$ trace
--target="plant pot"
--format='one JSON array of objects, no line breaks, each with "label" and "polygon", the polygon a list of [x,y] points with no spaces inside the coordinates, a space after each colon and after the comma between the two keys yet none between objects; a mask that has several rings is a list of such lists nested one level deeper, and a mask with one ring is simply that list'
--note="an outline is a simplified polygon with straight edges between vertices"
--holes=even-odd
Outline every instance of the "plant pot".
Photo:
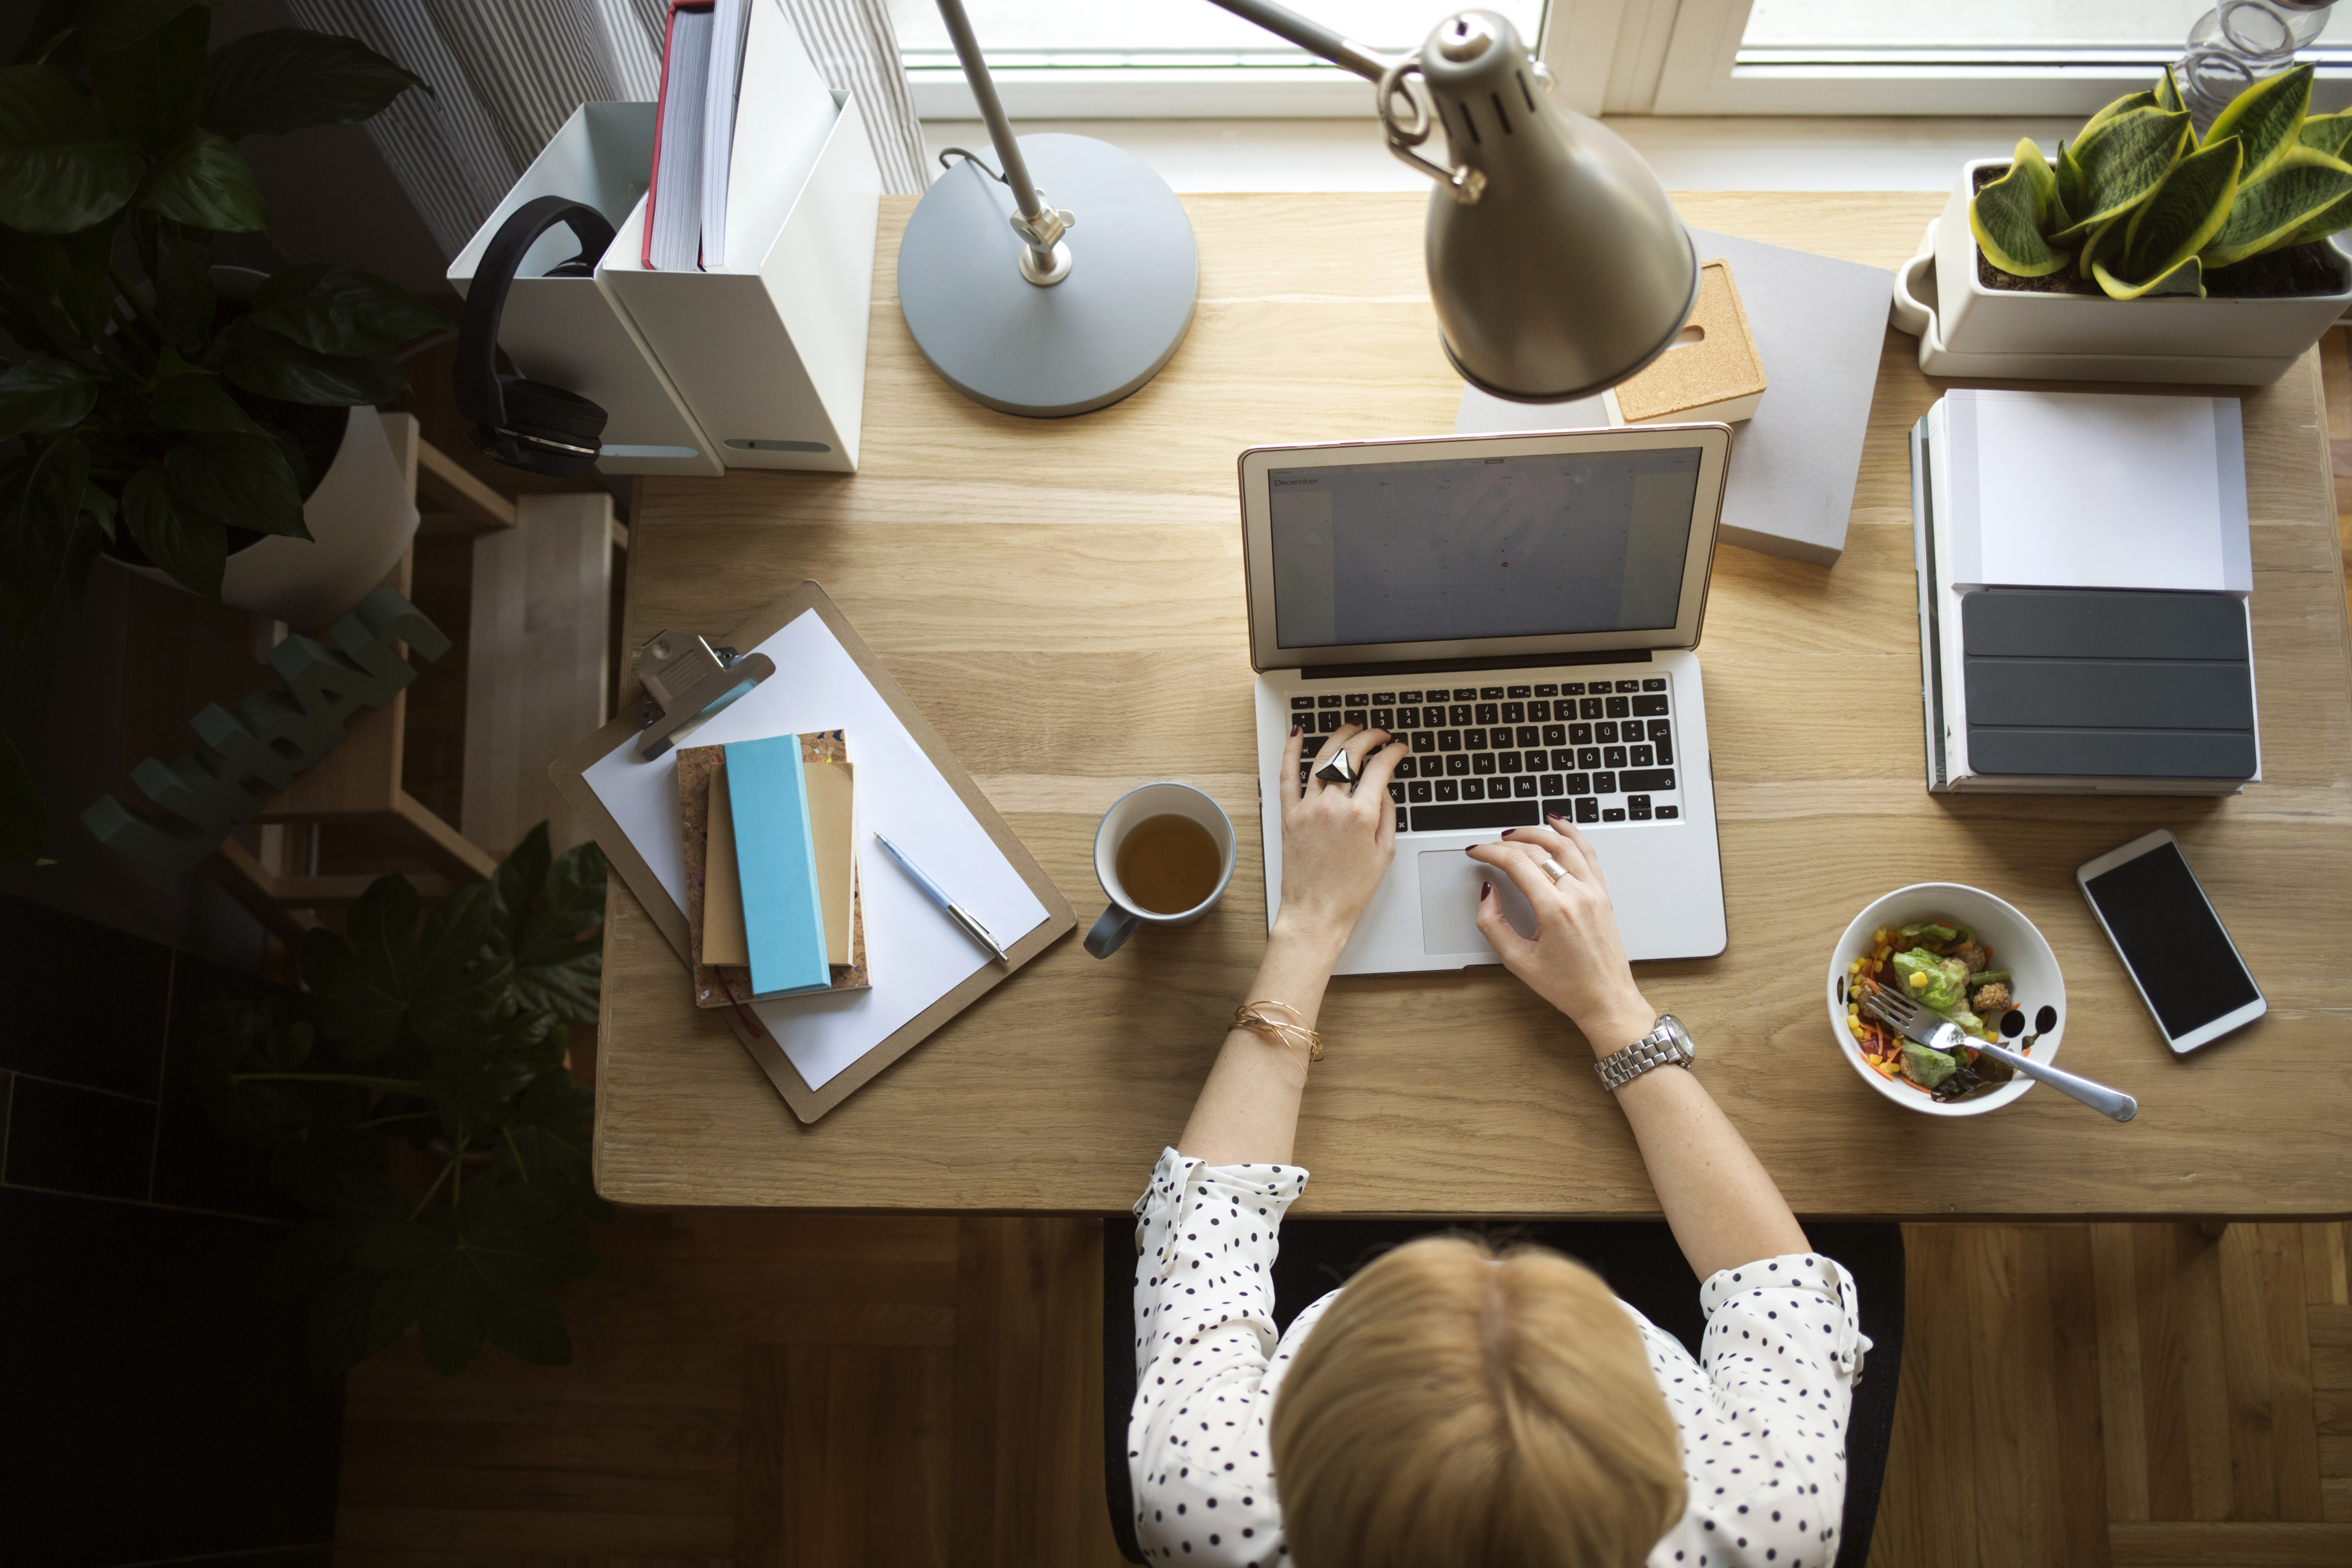
[{"label": "plant pot", "polygon": [[1920,368],[1930,375],[2263,385],[2277,379],[2352,306],[2352,261],[2335,240],[2340,289],[2331,294],[2273,298],[2149,298],[2136,300],[1987,288],[1978,275],[1979,248],[1969,226],[1968,209],[1980,168],[2007,169],[2006,158],[1966,163],[1944,211],[1929,224],[1919,252],[1897,271],[1890,316],[1894,325],[1920,338]]},{"label": "plant pot", "polygon": [[[305,500],[302,513],[312,540],[271,534],[234,551],[227,557],[222,585],[222,603],[308,629],[322,628],[352,607],[390,573],[406,551],[420,520],[411,491],[375,409],[362,405],[348,408],[343,436],[335,456]],[[242,268],[212,268],[214,288],[222,298],[249,300],[267,275]],[[157,567],[117,561],[124,569],[175,587],[176,582]]]}]

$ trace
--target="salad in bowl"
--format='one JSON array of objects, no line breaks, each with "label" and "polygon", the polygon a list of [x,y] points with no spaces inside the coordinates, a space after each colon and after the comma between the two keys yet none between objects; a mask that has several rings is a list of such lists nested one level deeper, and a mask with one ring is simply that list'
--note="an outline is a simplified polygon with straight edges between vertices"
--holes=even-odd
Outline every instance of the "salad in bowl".
[{"label": "salad in bowl", "polygon": [[[2064,996],[2053,956],[2041,934],[2021,912],[1990,894],[1956,884],[1922,884],[1887,895],[1862,912],[1842,939],[1828,978],[1832,1019],[1844,1054],[1881,1093],[1914,1110],[1942,1115],[1974,1115],[2020,1097],[2032,1083],[2005,1064],[1968,1046],[1968,1039],[2000,1042],[2036,1061],[2048,1061],[2055,1050]],[[1948,1052],[1908,1040],[1864,1005],[1873,992],[1895,993],[1962,1032],[1962,1044]]]}]

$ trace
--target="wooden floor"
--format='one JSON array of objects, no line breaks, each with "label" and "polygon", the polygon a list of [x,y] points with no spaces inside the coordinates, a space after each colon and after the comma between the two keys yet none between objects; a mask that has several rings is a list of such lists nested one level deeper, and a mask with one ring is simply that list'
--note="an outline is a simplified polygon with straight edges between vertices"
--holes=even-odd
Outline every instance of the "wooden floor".
[{"label": "wooden floor", "polygon": [[[433,1373],[411,1339],[350,1376],[337,1562],[351,1568],[763,1568],[772,1564],[1055,1568],[1118,1563],[1101,1494],[1098,1226],[1089,1219],[849,1219],[783,1214],[706,1213],[688,1218],[629,1214],[593,1238],[603,1267],[562,1293],[578,1353],[572,1368],[533,1369],[493,1351],[455,1380]],[[1908,1322],[1897,1424],[1871,1563],[1877,1568],[2337,1568],[2352,1563],[2352,1311],[2346,1225],[1908,1226]],[[2352,472],[2352,359],[2340,331],[2324,346],[2340,494]]]},{"label": "wooden floor", "polygon": [[[460,1377],[444,1380],[406,1341],[352,1373],[349,1386],[338,1562],[359,1568],[671,1568],[795,1564],[1114,1565],[1100,1485],[1098,1228],[1091,1219],[887,1219],[703,1212],[688,1221],[630,1214],[595,1237],[603,1267],[563,1294],[579,1355],[570,1369],[532,1369],[493,1351]],[[2214,1568],[2352,1563],[2352,1326],[2343,1226],[2064,1225],[1909,1226],[1909,1311],[1897,1429],[1872,1560],[1874,1568]]]}]

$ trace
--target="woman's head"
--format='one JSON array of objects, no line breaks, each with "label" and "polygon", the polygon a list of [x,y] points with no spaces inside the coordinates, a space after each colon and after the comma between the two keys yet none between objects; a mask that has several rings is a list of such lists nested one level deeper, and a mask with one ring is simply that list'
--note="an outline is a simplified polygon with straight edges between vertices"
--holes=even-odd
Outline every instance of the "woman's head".
[{"label": "woman's head", "polygon": [[1301,1568],[1416,1568],[1441,1563],[1497,1568],[1634,1568],[1683,1513],[1685,1489],[1677,1435],[1632,1319],[1598,1278],[1581,1266],[1538,1247],[1496,1252],[1479,1240],[1434,1237],[1407,1244],[1362,1270],[1327,1310],[1292,1362],[1272,1415],[1273,1454],[1289,1550]]}]

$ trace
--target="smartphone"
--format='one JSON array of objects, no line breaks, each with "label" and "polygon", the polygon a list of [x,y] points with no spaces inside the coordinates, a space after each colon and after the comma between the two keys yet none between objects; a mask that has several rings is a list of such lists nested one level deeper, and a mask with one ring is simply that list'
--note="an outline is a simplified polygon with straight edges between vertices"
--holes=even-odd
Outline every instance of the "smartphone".
[{"label": "smartphone", "polygon": [[2160,828],[2078,867],[2076,881],[2174,1053],[2185,1054],[2252,1022],[2266,1011],[2266,1002],[2170,832]]}]

